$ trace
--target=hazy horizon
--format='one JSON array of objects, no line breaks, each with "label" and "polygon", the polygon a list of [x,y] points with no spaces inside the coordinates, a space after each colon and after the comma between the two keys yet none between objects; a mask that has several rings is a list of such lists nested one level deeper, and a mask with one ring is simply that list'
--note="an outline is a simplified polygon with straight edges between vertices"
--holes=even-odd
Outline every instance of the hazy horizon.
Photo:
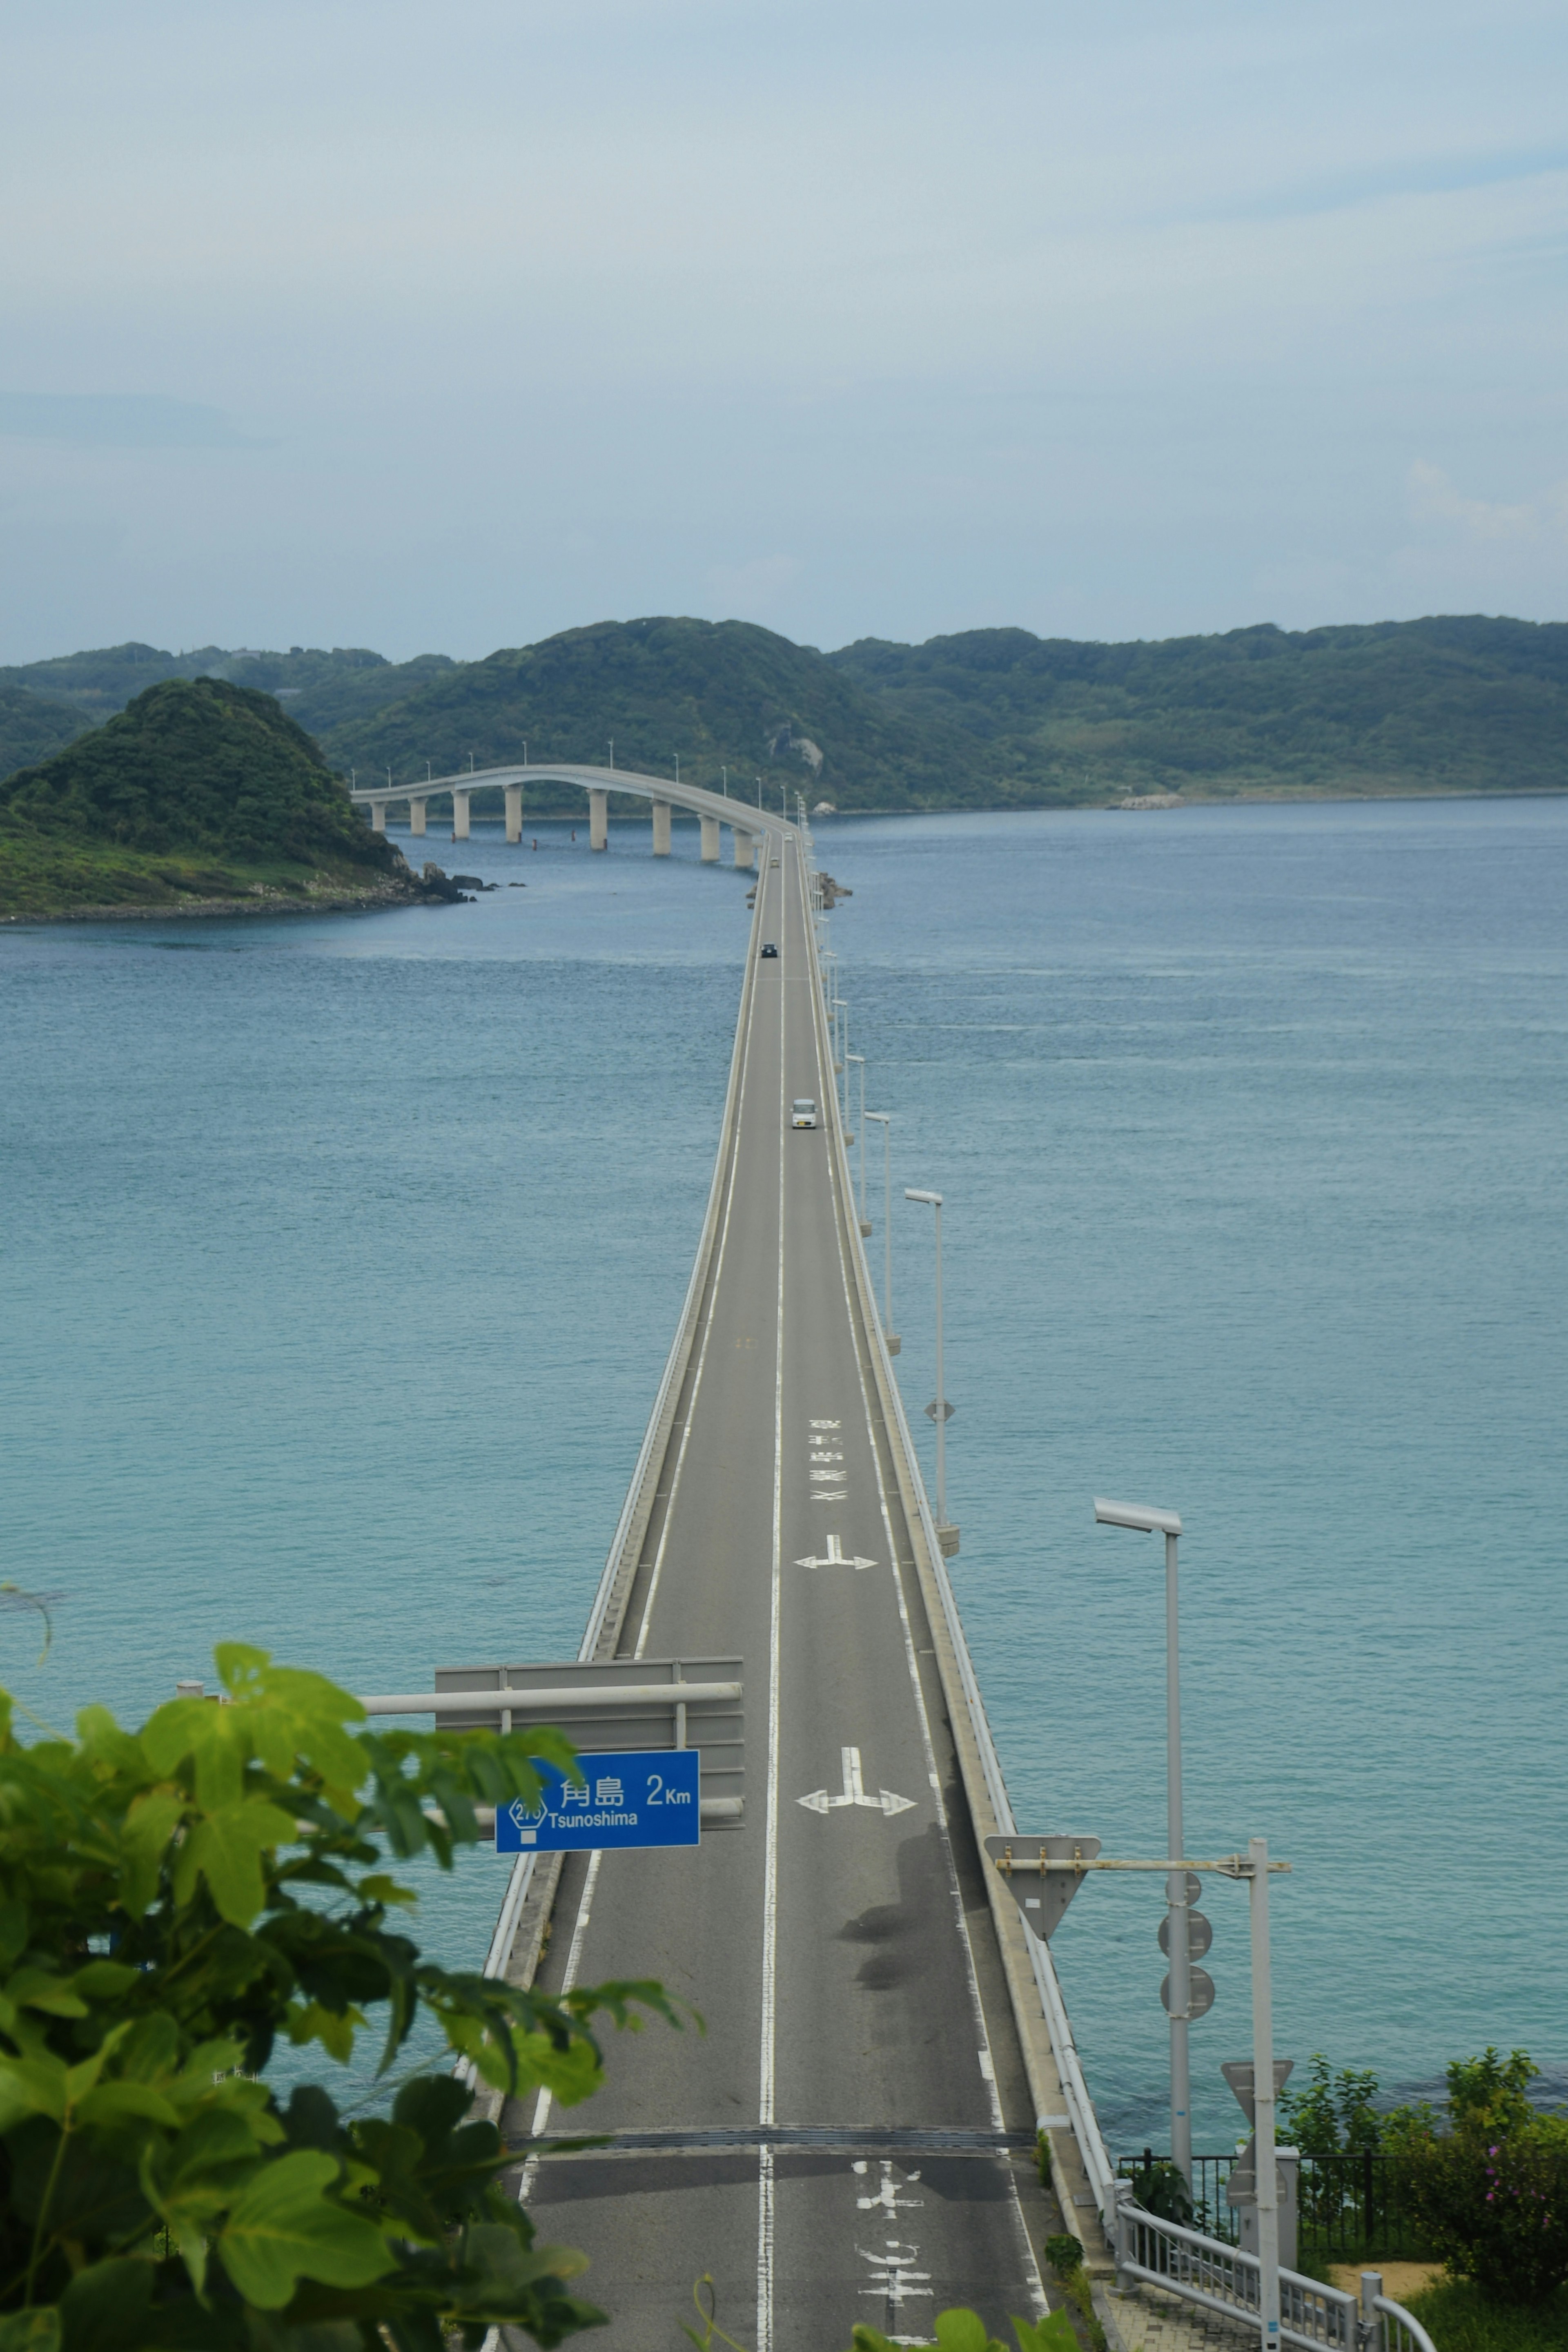
[{"label": "hazy horizon", "polygon": [[1090,20],[1002,0],[970,6],[720,0],[456,0],[439,27],[405,0],[334,5],[16,0],[5,34],[5,357],[0,363],[1,660],[123,643],[350,646],[474,657],[606,614],[722,614],[821,647],[1004,625],[1101,642],[1475,612],[1546,620],[1568,612],[1568,459],[1560,268],[1568,177],[1560,102],[1568,26],[1542,0],[1260,12],[1235,0],[1196,0],[1176,25],[1150,0],[1112,0]]}]

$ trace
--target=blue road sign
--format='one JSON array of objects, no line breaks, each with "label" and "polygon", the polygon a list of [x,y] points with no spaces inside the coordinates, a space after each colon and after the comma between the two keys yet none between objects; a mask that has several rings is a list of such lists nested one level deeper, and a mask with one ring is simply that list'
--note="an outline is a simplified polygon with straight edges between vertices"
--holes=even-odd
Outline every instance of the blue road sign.
[{"label": "blue road sign", "polygon": [[565,1852],[600,1849],[695,1846],[700,1843],[700,1754],[695,1748],[580,1755],[575,1783],[555,1767],[538,1766],[542,1805],[528,1812],[520,1798],[497,1811],[496,1843],[498,1852]]}]

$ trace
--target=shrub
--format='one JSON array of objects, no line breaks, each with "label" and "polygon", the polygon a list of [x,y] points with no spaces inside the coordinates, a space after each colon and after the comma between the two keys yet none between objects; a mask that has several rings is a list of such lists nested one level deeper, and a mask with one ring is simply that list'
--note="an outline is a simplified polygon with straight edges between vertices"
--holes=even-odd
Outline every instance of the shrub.
[{"label": "shrub", "polygon": [[1448,2069],[1449,2129],[1410,2132],[1412,2200],[1419,2225],[1454,2278],[1472,2279],[1484,2293],[1504,2303],[1543,2303],[1568,2277],[1568,2121],[1533,2110],[1526,2094],[1537,2072],[1522,2051],[1504,2060],[1490,2047],[1479,2059],[1457,2062]]},{"label": "shrub", "polygon": [[535,1758],[571,1760],[559,1733],[356,1733],[363,1708],[319,1675],[273,1666],[265,1653],[228,1644],[216,1653],[227,1703],[177,1698],[132,1733],[95,1706],[79,1716],[76,1737],[18,1741],[0,1692],[0,2352],[355,2351],[363,2345],[440,2352],[455,2338],[476,2347],[492,2326],[521,2326],[548,2347],[603,2315],[569,2291],[583,2258],[535,2242],[530,2221],[498,2182],[512,2157],[491,2123],[468,2120],[469,2085],[444,2070],[404,2081],[387,2114],[350,2120],[320,2084],[301,2084],[283,2107],[263,2076],[280,2039],[346,2065],[374,2010],[385,2020],[380,2070],[390,2068],[423,2013],[478,2080],[507,2092],[544,2084],[570,2105],[601,2081],[594,2013],[629,2022],[632,2002],[672,2014],[657,1985],[608,1985],[554,2000],[432,1963],[389,1922],[415,1898],[381,1865],[429,1848],[444,1866],[478,1833],[475,1802],[536,1801]]}]

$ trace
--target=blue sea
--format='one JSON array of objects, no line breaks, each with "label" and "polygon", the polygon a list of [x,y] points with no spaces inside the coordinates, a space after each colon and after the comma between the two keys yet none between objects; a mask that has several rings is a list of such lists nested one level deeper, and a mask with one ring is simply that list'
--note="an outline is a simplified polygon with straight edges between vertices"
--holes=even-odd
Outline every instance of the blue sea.
[{"label": "blue sea", "polygon": [[[1157,1541],[1093,1528],[1096,1492],[1180,1510],[1187,1849],[1218,1854],[1260,1833],[1293,1870],[1273,1885],[1277,2049],[1375,2070],[1390,2095],[1432,2089],[1450,2058],[1520,2044],[1568,2092],[1562,1953],[1568,1937],[1568,1580],[1563,1408],[1568,1397],[1568,800],[1519,800],[823,821],[818,859],[854,892],[831,922],[871,1106],[893,1114],[894,1314],[911,1413],[934,1393],[930,1213],[902,1202],[906,1182],[944,1192],[949,1512],[963,1530],[953,1574],[1021,1827],[1092,1832],[1124,1856],[1164,1852],[1163,1563]],[[438,1663],[574,1654],[685,1289],[708,1185],[747,928],[741,877],[699,866],[695,824],[655,863],[645,827],[622,826],[602,858],[557,824],[515,850],[481,827],[457,861],[505,886],[467,907],[336,918],[22,929],[0,932],[4,1171],[0,1577],[57,1598],[47,1661],[27,1614],[0,1615],[0,1671],[53,1724],[93,1698],[137,1717],[239,1636],[365,1690],[420,1685]],[[1164,2136],[1159,1881],[1093,1879],[1058,1931],[1055,1955],[1108,2139],[1122,2150]],[[1249,2052],[1245,1895],[1208,1881],[1217,2005],[1192,2034],[1198,2143],[1228,2147],[1239,2121],[1218,2067]],[[477,1856],[430,1901],[427,1932],[454,1962],[483,1954],[499,1893],[499,1865]],[[873,1146],[871,1265],[882,1280],[882,1165]]]}]

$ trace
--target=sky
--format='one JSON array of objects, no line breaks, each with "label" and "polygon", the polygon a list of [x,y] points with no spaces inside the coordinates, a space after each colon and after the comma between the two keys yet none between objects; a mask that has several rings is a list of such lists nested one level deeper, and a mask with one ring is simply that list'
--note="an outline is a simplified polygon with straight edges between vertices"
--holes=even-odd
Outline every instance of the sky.
[{"label": "sky", "polygon": [[0,663],[135,638],[164,646],[341,645],[474,656],[591,621],[668,612],[748,619],[819,646],[1002,625],[1103,640],[1466,612],[1568,615],[1568,14],[1533,0],[6,0],[0,55]]}]

